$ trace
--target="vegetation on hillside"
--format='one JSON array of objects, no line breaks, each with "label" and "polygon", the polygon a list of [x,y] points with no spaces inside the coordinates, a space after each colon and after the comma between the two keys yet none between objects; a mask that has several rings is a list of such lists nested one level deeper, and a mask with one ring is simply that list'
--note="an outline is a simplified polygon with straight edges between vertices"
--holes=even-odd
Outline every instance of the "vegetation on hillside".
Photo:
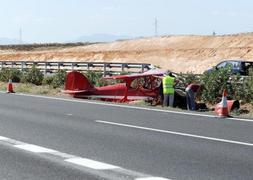
[{"label": "vegetation on hillside", "polygon": [[76,43],[41,43],[27,44],[9,45],[0,45],[0,50],[7,50],[24,51],[42,50],[44,49],[47,50],[51,49],[55,49],[69,47],[83,46],[88,45],[94,44],[95,43],[84,42],[86,43],[80,42]]}]

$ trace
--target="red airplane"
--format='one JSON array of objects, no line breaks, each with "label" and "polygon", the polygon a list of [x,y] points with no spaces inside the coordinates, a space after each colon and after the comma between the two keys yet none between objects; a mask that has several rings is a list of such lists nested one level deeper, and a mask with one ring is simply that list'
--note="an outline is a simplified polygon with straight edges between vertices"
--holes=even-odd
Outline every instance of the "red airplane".
[{"label": "red airplane", "polygon": [[141,74],[131,75],[124,75],[114,76],[103,78],[105,79],[116,80],[121,82],[113,85],[109,85],[101,87],[94,87],[89,81],[82,73],[75,71],[69,72],[66,77],[65,88],[63,92],[77,98],[87,98],[98,99],[108,101],[126,102],[136,100],[150,100],[158,97],[159,89],[161,82],[161,77],[167,72],[163,70],[150,70]]},{"label": "red airplane", "polygon": [[[127,102],[137,100],[153,100],[159,98],[159,90],[161,82],[163,75],[168,72],[163,70],[157,69],[153,70],[150,70],[146,72],[141,74],[129,75],[123,75],[107,77],[103,79],[113,80],[117,80],[118,83],[101,87],[94,87],[89,81],[82,73],[75,71],[69,72],[66,77],[64,93],[68,94],[76,98],[89,98],[102,100],[106,101],[121,102]],[[181,90],[175,87],[175,93],[174,106],[179,107],[186,109],[186,99],[184,90]],[[230,100],[229,107],[229,111],[235,108],[239,108],[239,101]]]}]

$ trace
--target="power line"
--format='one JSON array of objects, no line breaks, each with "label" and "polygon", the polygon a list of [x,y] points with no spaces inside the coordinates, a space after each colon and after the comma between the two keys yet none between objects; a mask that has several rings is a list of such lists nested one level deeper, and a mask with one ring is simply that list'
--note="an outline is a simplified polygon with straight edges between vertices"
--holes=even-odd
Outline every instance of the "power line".
[{"label": "power line", "polygon": [[19,31],[19,44],[22,44],[23,43],[22,36],[22,28],[20,28]]},{"label": "power line", "polygon": [[155,36],[158,36],[158,21],[156,17],[155,19],[155,24],[154,22],[155,28]]}]

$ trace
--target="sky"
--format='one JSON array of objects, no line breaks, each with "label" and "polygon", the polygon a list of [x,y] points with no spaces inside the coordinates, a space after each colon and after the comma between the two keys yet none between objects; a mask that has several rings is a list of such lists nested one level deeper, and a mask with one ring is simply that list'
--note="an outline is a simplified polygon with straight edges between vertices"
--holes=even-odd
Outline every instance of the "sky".
[{"label": "sky", "polygon": [[64,42],[74,40],[81,36],[96,34],[103,34],[124,35],[134,37],[154,36],[155,32],[155,18],[158,22],[158,35],[179,35],[183,34],[210,35],[215,31],[218,34],[230,34],[248,32],[253,32],[253,0],[0,0],[0,37],[19,39],[20,29],[22,30],[22,40],[31,43],[54,42]]}]

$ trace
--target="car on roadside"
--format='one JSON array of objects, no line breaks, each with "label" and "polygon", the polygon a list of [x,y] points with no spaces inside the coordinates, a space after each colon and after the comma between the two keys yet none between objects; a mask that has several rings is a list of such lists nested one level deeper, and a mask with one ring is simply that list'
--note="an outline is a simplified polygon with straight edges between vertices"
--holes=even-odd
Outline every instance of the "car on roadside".
[{"label": "car on roadside", "polygon": [[253,69],[253,61],[237,60],[226,60],[222,61],[215,66],[211,68],[204,72],[205,73],[209,73],[223,68],[227,68],[230,67],[233,74],[237,74],[245,76],[249,75],[249,69]]}]

